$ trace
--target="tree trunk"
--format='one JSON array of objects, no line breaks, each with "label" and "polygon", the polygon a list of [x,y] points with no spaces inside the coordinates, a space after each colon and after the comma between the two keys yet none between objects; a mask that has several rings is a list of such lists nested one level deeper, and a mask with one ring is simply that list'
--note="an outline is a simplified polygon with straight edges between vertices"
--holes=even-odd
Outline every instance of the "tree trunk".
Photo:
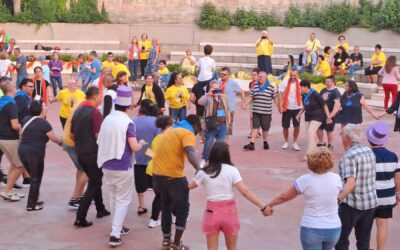
[{"label": "tree trunk", "polygon": [[21,10],[21,0],[13,0],[14,10],[14,14],[18,14]]}]

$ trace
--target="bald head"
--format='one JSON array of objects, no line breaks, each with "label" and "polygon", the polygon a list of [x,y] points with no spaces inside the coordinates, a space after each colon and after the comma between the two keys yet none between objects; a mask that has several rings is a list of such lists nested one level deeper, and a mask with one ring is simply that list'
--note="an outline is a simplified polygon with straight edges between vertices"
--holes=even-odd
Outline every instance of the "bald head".
[{"label": "bald head", "polygon": [[103,77],[103,85],[107,88],[111,87],[112,86],[114,81],[114,76],[113,78],[112,74],[105,74]]}]

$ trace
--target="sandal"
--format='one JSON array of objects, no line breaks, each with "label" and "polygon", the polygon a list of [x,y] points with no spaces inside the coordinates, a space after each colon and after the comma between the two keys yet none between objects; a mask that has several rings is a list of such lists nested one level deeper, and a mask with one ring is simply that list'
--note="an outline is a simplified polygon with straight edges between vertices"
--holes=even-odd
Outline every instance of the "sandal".
[{"label": "sandal", "polygon": [[162,249],[165,250],[170,250],[171,246],[171,239],[169,238],[164,238],[162,244]]},{"label": "sandal", "polygon": [[148,209],[147,211],[147,208],[138,207],[138,211],[137,212],[138,216],[140,216],[146,213],[147,213]]},{"label": "sandal", "polygon": [[185,245],[183,245],[182,241],[179,245],[171,244],[171,250],[189,250],[189,247]]},{"label": "sandal", "polygon": [[43,206],[42,205],[38,205],[38,204],[34,207],[27,207],[26,210],[29,211],[36,211],[44,209],[43,208]]}]

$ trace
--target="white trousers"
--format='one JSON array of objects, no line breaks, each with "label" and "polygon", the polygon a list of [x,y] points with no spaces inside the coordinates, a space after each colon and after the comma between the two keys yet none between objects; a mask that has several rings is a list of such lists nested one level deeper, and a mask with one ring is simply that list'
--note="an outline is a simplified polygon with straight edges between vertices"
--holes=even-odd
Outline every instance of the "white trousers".
[{"label": "white trousers", "polygon": [[306,154],[307,153],[316,148],[317,142],[317,132],[319,127],[321,126],[322,122],[320,122],[312,120],[313,121],[308,122],[307,125],[308,145]]},{"label": "white trousers", "polygon": [[133,172],[132,168],[126,171],[122,171],[103,169],[104,177],[103,176],[104,183],[109,190],[110,202],[112,229],[110,236],[113,236],[120,239],[121,230],[130,204],[132,200],[134,182],[133,181]]}]

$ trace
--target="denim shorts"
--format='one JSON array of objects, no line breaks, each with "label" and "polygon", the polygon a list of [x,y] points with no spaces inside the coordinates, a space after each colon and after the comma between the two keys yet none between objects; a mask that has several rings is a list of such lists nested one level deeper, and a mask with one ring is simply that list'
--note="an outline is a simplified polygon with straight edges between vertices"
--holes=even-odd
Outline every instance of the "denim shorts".
[{"label": "denim shorts", "polygon": [[301,243],[304,250],[330,250],[334,248],[339,239],[341,232],[341,228],[326,229],[322,229],[305,227],[301,227],[300,234]]},{"label": "denim shorts", "polygon": [[78,170],[83,172],[84,171],[82,167],[79,163],[78,161],[78,157],[76,152],[75,147],[71,147],[66,145],[67,144],[63,144],[63,149],[67,152],[74,164],[77,169]]}]

